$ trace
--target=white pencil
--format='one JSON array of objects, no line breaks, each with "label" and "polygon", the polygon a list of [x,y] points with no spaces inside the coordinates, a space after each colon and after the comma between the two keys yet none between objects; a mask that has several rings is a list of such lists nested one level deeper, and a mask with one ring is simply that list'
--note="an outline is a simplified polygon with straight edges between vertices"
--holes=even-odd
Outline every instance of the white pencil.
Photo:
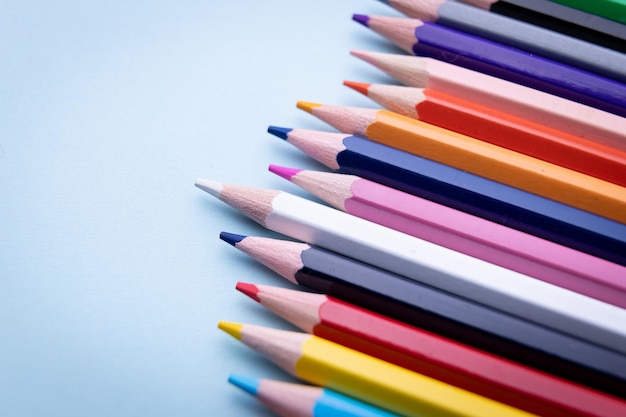
[{"label": "white pencil", "polygon": [[196,186],[235,208],[268,229],[361,261],[500,310],[626,354],[626,310],[556,286],[408,235],[306,199],[277,190],[270,190],[197,179]]}]

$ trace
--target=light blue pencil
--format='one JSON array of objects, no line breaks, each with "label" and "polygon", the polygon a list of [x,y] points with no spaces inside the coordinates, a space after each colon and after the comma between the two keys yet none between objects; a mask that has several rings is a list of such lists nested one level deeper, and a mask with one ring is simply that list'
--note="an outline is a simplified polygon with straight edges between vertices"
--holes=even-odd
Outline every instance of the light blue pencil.
[{"label": "light blue pencil", "polygon": [[230,375],[229,382],[254,396],[269,409],[281,416],[322,417],[338,417],[342,416],[363,417],[393,417],[397,415],[330,390],[312,386],[266,379],[259,379],[238,375]]}]

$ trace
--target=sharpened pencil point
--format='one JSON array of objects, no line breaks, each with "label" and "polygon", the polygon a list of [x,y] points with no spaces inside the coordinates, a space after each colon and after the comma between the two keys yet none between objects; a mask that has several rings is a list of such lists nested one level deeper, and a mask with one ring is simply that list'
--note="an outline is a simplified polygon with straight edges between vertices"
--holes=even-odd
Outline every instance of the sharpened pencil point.
[{"label": "sharpened pencil point", "polygon": [[237,282],[236,287],[236,289],[254,300],[260,303],[260,299],[258,297],[259,290],[257,286],[253,284],[241,282]]},{"label": "sharpened pencil point", "polygon": [[356,57],[364,61],[374,65],[375,63],[372,56],[371,56],[369,52],[365,51],[357,50],[353,50],[349,52],[351,55]]},{"label": "sharpened pencil point", "polygon": [[367,27],[368,27],[369,18],[367,15],[357,14],[353,14],[353,20]]},{"label": "sharpened pencil point", "polygon": [[268,132],[282,139],[287,140],[288,138],[288,133],[292,131],[294,129],[274,126],[269,126],[268,128]]},{"label": "sharpened pencil point", "polygon": [[241,331],[243,327],[243,325],[237,323],[225,321],[220,321],[218,324],[218,328],[224,331],[235,338],[239,340],[241,340],[242,336]]},{"label": "sharpened pencil point", "polygon": [[251,395],[256,396],[258,391],[259,384],[259,380],[255,378],[239,375],[229,375],[228,381],[232,384],[240,388]]},{"label": "sharpened pencil point", "polygon": [[220,239],[224,241],[233,246],[234,246],[246,237],[247,236],[226,232],[221,232],[220,235]]},{"label": "sharpened pencil point", "polygon": [[275,165],[271,164],[269,167],[269,171],[278,175],[285,179],[290,180],[295,175],[302,171],[301,169],[292,168]]},{"label": "sharpened pencil point", "polygon": [[366,96],[368,95],[368,90],[371,85],[371,83],[365,83],[349,81],[344,81],[344,85],[349,87],[362,94]]},{"label": "sharpened pencil point", "polygon": [[200,179],[196,179],[195,186],[207,192],[215,197],[220,198],[220,195],[223,188],[222,184],[218,182],[208,180]]},{"label": "sharpened pencil point", "polygon": [[314,108],[322,106],[321,104],[310,102],[303,101],[299,101],[298,100],[297,105],[298,108],[308,112],[308,113],[312,113]]}]

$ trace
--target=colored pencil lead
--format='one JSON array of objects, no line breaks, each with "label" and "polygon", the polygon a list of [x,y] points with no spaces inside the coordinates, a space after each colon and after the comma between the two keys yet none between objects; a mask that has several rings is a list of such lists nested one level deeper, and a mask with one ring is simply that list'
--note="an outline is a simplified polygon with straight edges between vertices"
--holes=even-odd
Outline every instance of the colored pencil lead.
[{"label": "colored pencil lead", "polygon": [[350,81],[344,81],[343,84],[366,96],[368,95],[368,88],[372,85],[371,83],[367,83]]},{"label": "colored pencil lead", "polygon": [[219,321],[218,328],[222,330],[236,339],[241,340],[242,336],[241,329],[242,331],[243,325],[241,324],[232,322],[224,321]]},{"label": "colored pencil lead", "polygon": [[275,126],[269,126],[268,128],[268,132],[282,139],[287,139],[287,134],[292,130],[291,128],[287,128]]},{"label": "colored pencil lead", "polygon": [[297,103],[297,107],[302,110],[307,111],[305,112],[311,113],[315,107],[318,107],[322,105],[318,103],[309,102],[305,101],[298,101]]},{"label": "colored pencil lead", "polygon": [[195,181],[195,186],[204,191],[215,197],[219,198],[221,191],[221,185],[219,182],[208,180],[203,179],[199,179]]},{"label": "colored pencil lead", "polygon": [[228,377],[228,382],[240,388],[251,395],[256,396],[259,386],[259,381],[256,379],[251,377],[240,375],[233,374]]},{"label": "colored pencil lead", "polygon": [[301,169],[291,168],[272,164],[270,165],[269,166],[269,171],[274,173],[285,179],[289,180],[295,175],[299,172],[301,171]]},{"label": "colored pencil lead", "polygon": [[254,300],[260,303],[260,299],[258,298],[259,288],[255,285],[250,283],[238,282],[237,281],[236,288],[236,289],[249,297]]},{"label": "colored pencil lead", "polygon": [[354,14],[353,16],[353,20],[354,20],[359,23],[360,23],[367,27],[368,26],[369,16],[361,14]]},{"label": "colored pencil lead", "polygon": [[245,238],[245,236],[237,234],[226,232],[221,232],[220,235],[220,239],[228,243],[233,246],[234,246],[238,243]]}]

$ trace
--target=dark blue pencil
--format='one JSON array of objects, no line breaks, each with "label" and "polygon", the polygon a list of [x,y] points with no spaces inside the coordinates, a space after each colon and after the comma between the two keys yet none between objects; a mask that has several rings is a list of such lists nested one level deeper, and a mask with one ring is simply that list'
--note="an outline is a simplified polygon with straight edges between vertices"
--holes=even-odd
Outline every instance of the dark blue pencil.
[{"label": "dark blue pencil", "polygon": [[358,137],[347,134],[270,126],[268,131],[290,143],[333,170],[356,175],[486,219],[626,266],[626,225],[493,181]]}]

